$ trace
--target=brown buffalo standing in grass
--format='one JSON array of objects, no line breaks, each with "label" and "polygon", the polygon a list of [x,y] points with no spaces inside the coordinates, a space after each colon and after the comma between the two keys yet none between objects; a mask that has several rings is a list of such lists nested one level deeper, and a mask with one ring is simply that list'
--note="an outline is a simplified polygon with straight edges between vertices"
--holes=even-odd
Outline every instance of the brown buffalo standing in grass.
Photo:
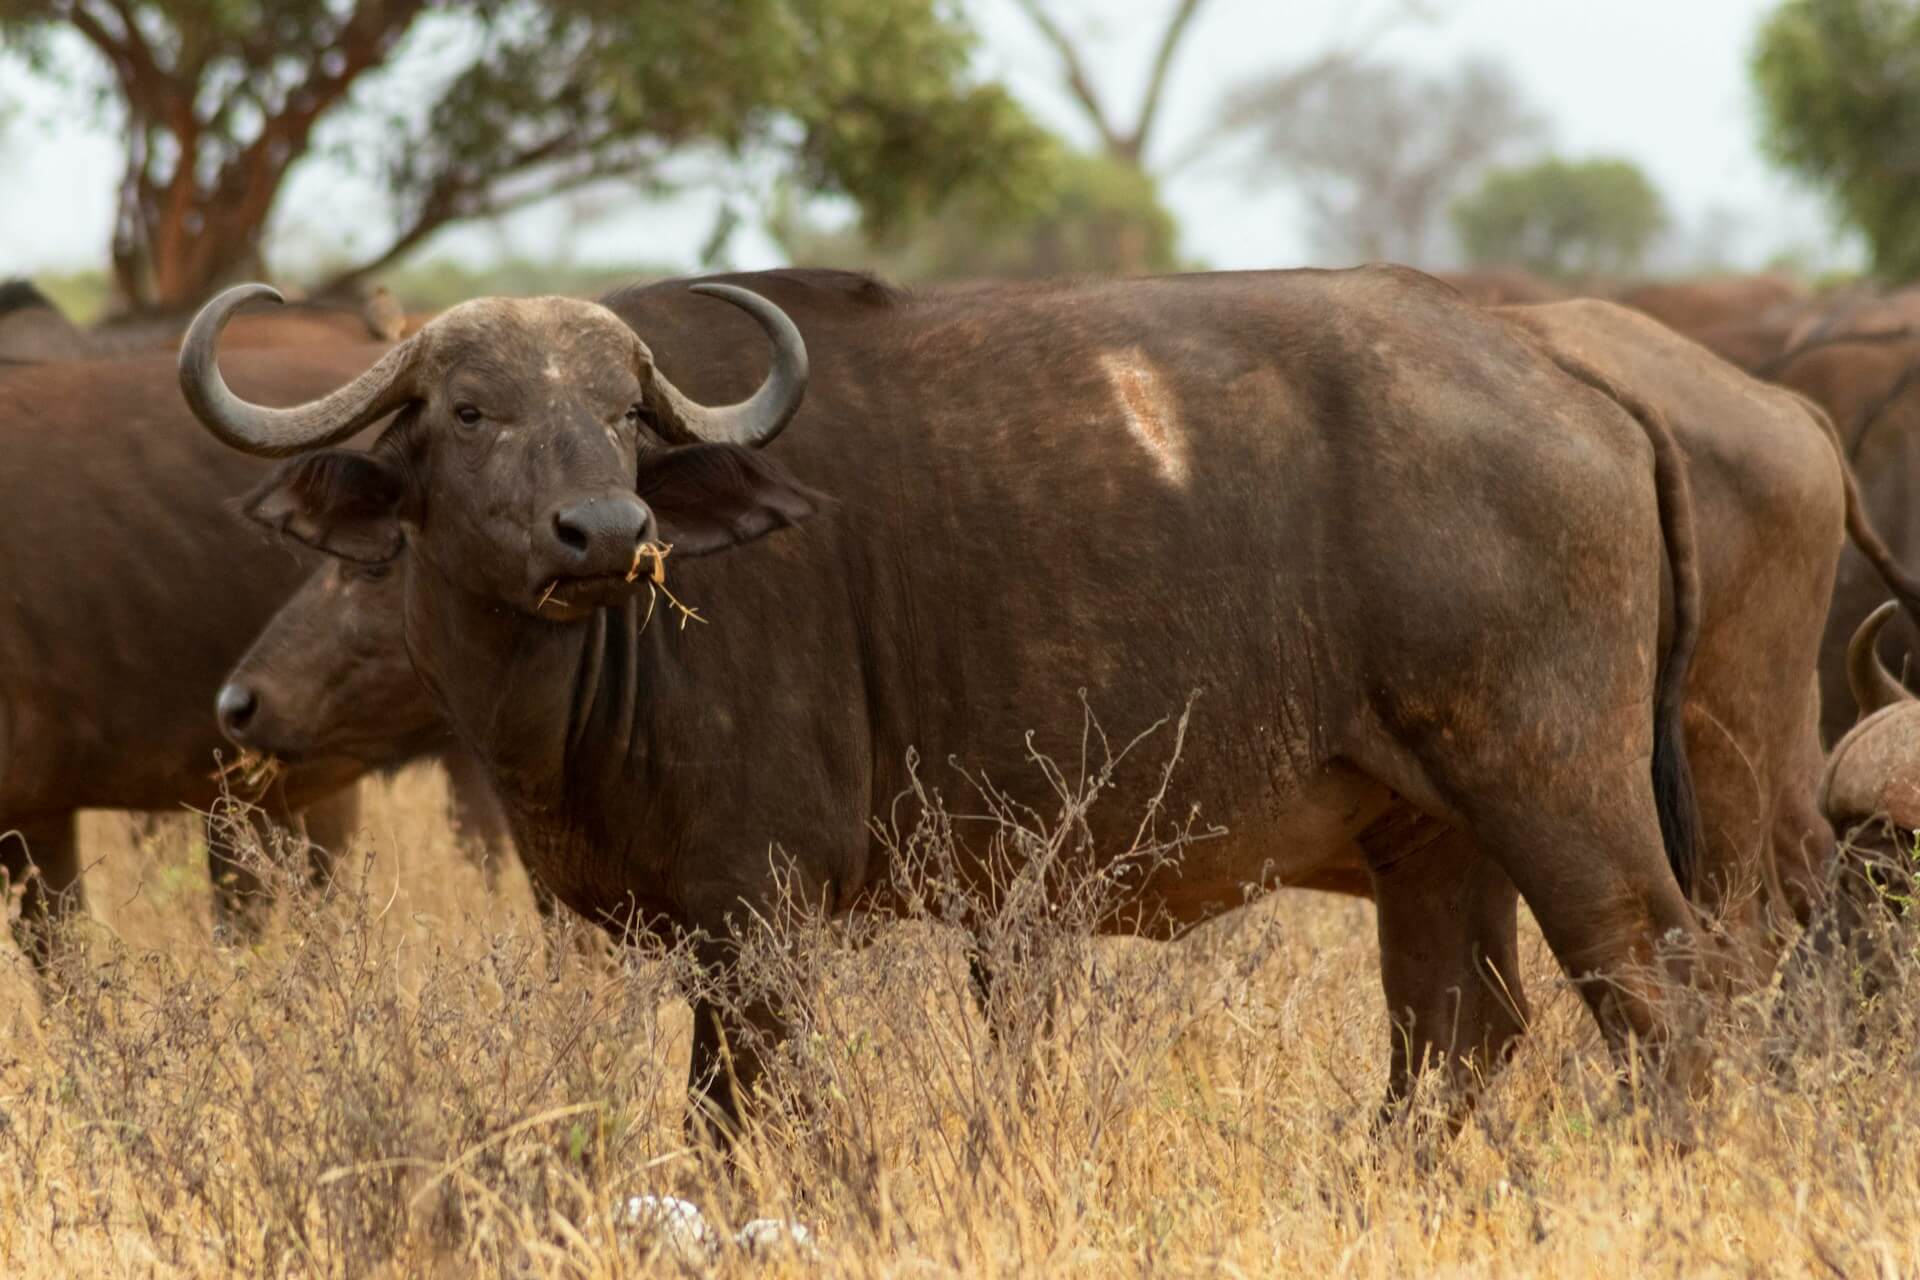
[{"label": "brown buffalo standing in grass", "polygon": [[1821,411],[1799,396],[1747,376],[1657,322],[1610,303],[1578,302],[1501,309],[1500,314],[1538,336],[1549,350],[1576,358],[1649,399],[1670,423],[1686,455],[1697,520],[1703,600],[1702,633],[1689,684],[1686,736],[1703,815],[1703,873],[1695,900],[1750,939],[1778,939],[1773,923],[1807,922],[1834,844],[1819,805],[1821,695],[1815,671],[1839,558],[1851,534],[1856,556],[1883,599],[1890,585],[1904,595],[1909,611],[1920,611],[1920,594],[1862,511],[1838,441]]},{"label": "brown buffalo standing in grass", "polygon": [[[1511,1014],[1474,1027],[1455,1006],[1508,933],[1518,892],[1615,1046],[1662,1034],[1661,998],[1645,966],[1705,946],[1681,883],[1693,870],[1695,813],[1678,721],[1701,608],[1684,474],[1666,432],[1445,287],[1410,271],[1373,269],[984,288],[915,298],[838,274],[776,273],[721,293],[774,340],[772,371],[737,405],[765,365],[738,315],[700,326],[652,322],[642,293],[605,307],[559,299],[487,300],[452,309],[329,397],[296,409],[265,409],[229,393],[212,358],[224,319],[259,287],[230,291],[200,315],[182,351],[182,387],[205,424],[238,449],[291,459],[249,503],[254,518],[348,561],[402,560],[405,643],[439,705],[489,770],[528,862],[568,906],[616,925],[685,931],[724,985],[743,923],[785,891],[837,912],[886,908],[897,885],[868,819],[910,787],[910,756],[972,765],[1018,807],[1050,813],[1059,797],[1031,754],[1072,762],[1088,749],[1078,688],[1120,734],[1176,713],[1199,691],[1170,809],[1145,833],[1154,848],[1193,811],[1227,828],[1170,863],[1141,857],[1139,816],[1090,817],[1084,852],[1132,890],[1107,926],[1166,936],[1243,902],[1248,884],[1285,884],[1362,855],[1379,901],[1389,1007],[1415,1011],[1414,1056],[1395,1051],[1392,1088],[1402,1090],[1420,1048],[1479,1054],[1509,1038]],[[692,1084],[728,1120],[759,1069],[758,1036],[782,1024],[772,998],[728,1001],[697,999]],[[671,543],[672,589],[708,613],[709,626],[646,625],[646,550]],[[1153,795],[1159,764],[1124,756],[1113,780],[1127,794]],[[329,447],[397,411],[372,451]],[[819,392],[801,404],[809,357],[820,363]],[[682,360],[695,341],[720,358]]]},{"label": "brown buffalo standing in grass", "polygon": [[[1832,438],[1804,401],[1735,372],[1654,321],[1612,304],[1585,301],[1504,309],[1498,313],[1562,360],[1634,390],[1670,424],[1687,458],[1699,529],[1704,628],[1688,691],[1686,722],[1703,819],[1704,868],[1694,898],[1765,965],[1794,921],[1805,921],[1834,843],[1814,799],[1821,765],[1812,667],[1846,512],[1846,486]],[[439,709],[413,674],[402,636],[403,575],[391,563],[365,568],[343,563],[321,570],[276,618],[231,677],[258,712],[234,737],[249,747],[292,758],[344,753],[381,768],[436,749],[446,731]],[[618,302],[629,322],[672,337],[679,369],[732,360],[732,344],[713,309],[675,283],[625,295]],[[1497,1018],[1504,1003],[1524,1012],[1510,918],[1483,961],[1504,993],[1467,1021]],[[1292,883],[1370,893],[1372,884],[1358,851]],[[733,283],[771,288],[780,280],[735,275]],[[822,396],[825,372],[814,375],[811,395]],[[1490,998],[1491,984],[1466,999]]]},{"label": "brown buffalo standing in grass", "polygon": [[[1920,385],[1920,335],[1882,334],[1851,337],[1835,334],[1782,362],[1769,376],[1822,406],[1834,421],[1859,484],[1861,504],[1897,555],[1909,562],[1920,556]],[[1851,727],[1853,717],[1847,677],[1849,644],[1858,627],[1887,595],[1880,573],[1857,550],[1848,550],[1839,567],[1820,656],[1823,739],[1832,744]],[[1889,657],[1897,669],[1920,651],[1920,633],[1904,615],[1889,626]]]},{"label": "brown buffalo standing in grass", "polygon": [[[213,446],[169,397],[173,359],[153,356],[102,362],[49,363],[0,369],[0,564],[6,565],[6,590],[0,593],[0,833],[0,862],[13,886],[26,882],[16,936],[37,963],[48,959],[47,916],[81,908],[74,811],[84,808],[172,811],[210,807],[221,792],[212,774],[223,745],[211,713],[213,694],[237,655],[312,569],[312,559],[266,544],[230,504],[264,474],[258,462]],[[238,371],[260,394],[312,395],[348,376],[384,350],[336,346],[313,351],[242,357]],[[295,771],[259,797],[284,820],[352,780],[335,768]],[[244,868],[222,864],[215,867],[221,918],[241,923],[241,896],[257,887]],[[311,833],[321,850],[338,846],[356,817],[349,793],[328,803]]]}]

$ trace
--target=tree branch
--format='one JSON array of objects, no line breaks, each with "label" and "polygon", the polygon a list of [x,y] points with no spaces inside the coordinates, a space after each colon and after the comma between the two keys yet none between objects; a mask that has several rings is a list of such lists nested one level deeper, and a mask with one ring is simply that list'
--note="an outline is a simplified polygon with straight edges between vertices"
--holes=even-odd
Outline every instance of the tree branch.
[{"label": "tree branch", "polygon": [[1068,34],[1046,13],[1042,0],[1016,0],[1017,5],[1029,18],[1060,57],[1069,90],[1082,107],[1108,150],[1121,150],[1126,142],[1111,123],[1076,48]]},{"label": "tree branch", "polygon": [[309,136],[318,118],[344,97],[357,77],[379,61],[393,34],[405,30],[423,7],[426,0],[361,0],[339,31],[332,49],[340,58],[338,71],[328,72],[324,60],[317,60],[310,74],[286,95],[279,113],[268,116],[255,140],[224,163],[215,187],[229,211],[228,222],[258,232],[279,191],[285,170],[305,153]]},{"label": "tree branch", "polygon": [[1130,138],[1126,140],[1131,152],[1130,158],[1137,163],[1141,160],[1162,101],[1169,70],[1176,52],[1204,0],[1180,0],[1163,35],[1153,63],[1150,80]]},{"label": "tree branch", "polygon": [[[499,196],[488,191],[502,179],[525,173],[558,158],[578,140],[566,135],[558,135],[520,151],[514,157],[480,174],[446,175],[422,202],[419,211],[401,234],[374,258],[335,274],[313,291],[316,297],[342,293],[403,256],[436,231],[455,222],[482,217],[498,217],[604,179],[633,176],[637,158],[633,153],[588,158],[580,168],[547,176],[537,185],[513,196]],[[658,139],[647,139],[648,144],[657,146]],[[602,145],[618,141],[604,138]]]}]

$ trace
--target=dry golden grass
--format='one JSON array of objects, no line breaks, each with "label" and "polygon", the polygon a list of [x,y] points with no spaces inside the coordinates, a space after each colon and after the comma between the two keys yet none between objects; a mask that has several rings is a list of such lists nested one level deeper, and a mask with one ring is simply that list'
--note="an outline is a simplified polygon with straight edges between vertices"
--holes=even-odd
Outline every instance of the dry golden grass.
[{"label": "dry golden grass", "polygon": [[[1174,946],[1061,939],[1046,955],[1058,990],[1052,1019],[1011,1016],[996,1045],[969,999],[964,958],[951,932],[922,922],[895,926],[860,951],[805,929],[774,957],[812,981],[780,1079],[815,1105],[772,1111],[728,1175],[685,1148],[681,1112],[690,1015],[674,993],[675,956],[610,961],[570,939],[545,939],[517,872],[497,899],[448,841],[437,777],[421,771],[370,789],[368,851],[325,903],[285,908],[260,946],[226,952],[209,945],[205,874],[185,823],[139,841],[124,817],[92,816],[84,828],[95,925],[64,1000],[44,1012],[11,949],[0,954],[0,1275],[586,1276],[673,1273],[913,1275],[1908,1275],[1920,1270],[1920,1048],[1912,1009],[1895,997],[1860,1011],[1837,973],[1783,1011],[1771,992],[1717,1013],[1718,1087],[1696,1107],[1617,1084],[1586,1016],[1535,938],[1525,975],[1539,1014],[1528,1041],[1457,1139],[1420,1120],[1372,1136],[1388,1041],[1369,905],[1308,894],[1280,895]],[[788,1214],[815,1232],[818,1253],[760,1260],[732,1250],[696,1265],[609,1221],[612,1204],[644,1191],[687,1196],[723,1225]],[[1768,1068],[1768,1038],[1793,1041],[1788,1071]]]}]

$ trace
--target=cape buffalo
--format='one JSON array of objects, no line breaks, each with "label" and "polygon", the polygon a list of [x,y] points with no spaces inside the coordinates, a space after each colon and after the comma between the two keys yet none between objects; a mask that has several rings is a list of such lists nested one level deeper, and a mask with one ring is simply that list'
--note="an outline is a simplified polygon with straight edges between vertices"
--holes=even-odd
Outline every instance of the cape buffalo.
[{"label": "cape buffalo", "polygon": [[[155,356],[109,362],[26,365],[0,370],[0,563],[7,565],[7,591],[0,595],[0,833],[0,863],[14,886],[26,878],[16,937],[37,964],[49,958],[48,914],[81,907],[73,818],[79,808],[177,811],[183,804],[207,809],[220,795],[211,773],[223,744],[210,712],[214,691],[238,654],[306,576],[313,558],[259,544],[254,554],[235,552],[259,534],[229,504],[263,476],[261,464],[212,445],[177,406],[172,358]],[[263,394],[314,394],[362,368],[382,350],[334,346],[314,352],[242,357],[239,374]],[[294,772],[260,798],[283,819],[352,779],[326,768]],[[310,831],[318,848],[335,848],[355,819],[349,794],[314,816],[328,825]],[[216,866],[220,918],[236,922],[241,897],[255,885],[238,867]]]},{"label": "cape buffalo", "polygon": [[[911,755],[974,765],[1016,804],[1047,813],[1057,800],[1030,754],[1071,761],[1083,750],[1082,687],[1109,721],[1138,728],[1202,695],[1181,763],[1181,797],[1229,830],[1171,865],[1127,863],[1139,816],[1092,818],[1089,845],[1134,892],[1107,925],[1168,935],[1360,850],[1374,880],[1389,1008],[1411,1012],[1419,1048],[1481,1053],[1509,1028],[1460,1025],[1452,993],[1474,988],[1521,895],[1617,1050],[1633,1035],[1665,1041],[1652,962],[1683,978],[1702,939],[1682,886],[1692,869],[1694,812],[1678,719],[1701,608],[1685,477],[1671,436],[1441,284],[1411,271],[1375,269],[980,288],[913,299],[857,278],[801,272],[760,278],[760,292],[696,285],[746,312],[774,343],[773,366],[752,396],[722,409],[706,407],[753,373],[751,347],[669,379],[675,333],[629,327],[624,309],[562,299],[482,300],[450,310],[338,391],[296,409],[264,409],[229,392],[213,360],[221,325],[263,285],[229,290],[197,317],[181,353],[182,387],[197,416],[229,445],[290,460],[249,502],[254,518],[345,560],[403,559],[405,639],[419,674],[497,786],[524,856],[567,905],[596,918],[690,932],[699,958],[725,977],[739,924],[783,888],[836,911],[886,907],[893,884],[868,818],[909,789]],[[760,1068],[754,1029],[778,1031],[776,1006],[697,999],[692,1085],[727,1122]],[[646,625],[642,560],[670,544],[675,590],[709,611],[711,626]],[[1157,765],[1124,758],[1115,779],[1122,792],[1153,795]],[[326,447],[397,411],[370,453]],[[796,319],[821,365],[820,393],[800,406],[809,366]],[[1395,1036],[1393,1088],[1418,1062]]]},{"label": "cape buffalo", "polygon": [[1845,835],[1853,854],[1842,866],[1831,896],[1833,911],[1814,932],[1814,947],[1831,955],[1845,948],[1850,972],[1858,974],[1865,995],[1890,987],[1900,975],[1874,925],[1894,914],[1911,914],[1920,882],[1920,758],[1920,703],[1881,663],[1876,651],[1881,630],[1896,609],[1892,601],[1876,609],[1858,628],[1849,649],[1849,676],[1859,721],[1834,745],[1822,783],[1820,800],[1837,830]]},{"label": "cape buffalo", "polygon": [[[1818,411],[1798,396],[1752,379],[1651,318],[1614,304],[1585,300],[1499,309],[1497,314],[1536,336],[1549,351],[1587,364],[1653,403],[1670,424],[1685,453],[1697,527],[1704,621],[1690,676],[1685,724],[1704,833],[1697,901],[1769,961],[1786,933],[1779,925],[1806,922],[1833,850],[1833,839],[1815,799],[1821,765],[1816,660],[1836,565],[1849,521],[1872,550],[1882,548],[1850,504],[1852,484],[1831,433]],[[1898,578],[1898,568],[1881,556],[1881,567]]]},{"label": "cape buffalo", "polygon": [[1648,315],[1680,333],[1693,338],[1726,324],[1753,320],[1772,310],[1789,311],[1806,300],[1806,290],[1791,278],[1773,274],[1644,283],[1624,288],[1612,295],[1612,300]]},{"label": "cape buffalo", "polygon": [[85,335],[70,322],[39,289],[26,280],[15,279],[0,282],[0,363],[25,363],[83,358],[85,352]]},{"label": "cape buffalo", "polygon": [[1572,295],[1566,288],[1523,268],[1508,266],[1499,266],[1452,272],[1434,272],[1435,278],[1447,283],[1471,301],[1483,305],[1503,305],[1536,303],[1563,300]]},{"label": "cape buffalo", "polygon": [[1860,625],[1849,649],[1849,679],[1859,720],[1833,749],[1822,785],[1822,803],[1838,829],[1847,830],[1882,819],[1906,833],[1903,838],[1910,851],[1914,832],[1920,831],[1920,702],[1882,664],[1875,649],[1882,629],[1896,609],[1894,602],[1886,602]]},{"label": "cape buffalo", "polygon": [[[1767,963],[1794,923],[1806,923],[1834,845],[1815,798],[1822,763],[1817,734],[1818,696],[1811,674],[1846,511],[1846,484],[1833,439],[1803,399],[1743,377],[1647,316],[1609,303],[1585,300],[1496,311],[1556,354],[1635,390],[1668,421],[1685,452],[1698,521],[1704,619],[1686,702],[1690,755],[1702,810],[1704,870],[1694,900]],[[340,562],[321,570],[280,612],[229,678],[234,700],[256,711],[229,735],[244,746],[293,759],[344,754],[381,769],[439,750],[448,728],[405,655],[401,581],[392,563],[363,567]],[[730,337],[699,297],[675,282],[627,294],[621,313],[645,332],[686,332],[676,343],[676,361],[687,368],[727,359]],[[1358,858],[1311,881],[1312,886],[1370,893],[1371,884]],[[1506,996],[1522,1011],[1526,1006],[1517,976],[1509,976]],[[735,275],[730,283],[764,286],[764,276]],[[820,375],[809,394],[823,395]]]},{"label": "cape buffalo", "polygon": [[[1920,385],[1920,337],[1896,335],[1850,341],[1831,340],[1809,347],[1771,373],[1772,379],[1808,397],[1828,411],[1840,433],[1851,465],[1858,477],[1862,506],[1885,536],[1886,543],[1905,561],[1920,556]],[[1848,550],[1841,559],[1821,651],[1822,732],[1825,742],[1834,743],[1852,727],[1852,707],[1847,679],[1849,643],[1862,622],[1887,595],[1881,574],[1859,551]],[[1889,628],[1890,656],[1897,668],[1920,651],[1920,635],[1909,618],[1898,617]]]},{"label": "cape buffalo", "polygon": [[[176,350],[186,325],[183,316],[134,317],[84,329],[75,325],[28,280],[0,281],[0,364],[92,360]],[[394,300],[381,289],[361,309],[345,303],[307,303],[279,312],[237,317],[227,343],[234,347],[302,348],[317,345],[364,344],[375,339],[389,339],[406,327],[408,317],[393,318]]]}]

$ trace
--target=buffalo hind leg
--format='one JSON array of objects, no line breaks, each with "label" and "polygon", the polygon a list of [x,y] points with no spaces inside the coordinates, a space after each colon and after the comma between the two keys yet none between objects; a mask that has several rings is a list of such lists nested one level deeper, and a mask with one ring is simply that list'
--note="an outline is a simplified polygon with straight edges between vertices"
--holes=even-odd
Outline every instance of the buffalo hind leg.
[{"label": "buffalo hind leg", "polygon": [[80,878],[74,814],[70,813],[19,825],[0,831],[0,864],[9,896],[20,886],[19,916],[13,930],[17,944],[43,978],[47,975],[59,948],[61,935],[73,919],[85,911],[84,893]]},{"label": "buffalo hind leg", "polygon": [[1705,940],[1667,862],[1654,800],[1644,760],[1592,766],[1584,776],[1564,778],[1564,785],[1473,804],[1467,814],[1480,848],[1506,872],[1532,911],[1556,959],[1578,987],[1617,1057],[1624,1060],[1635,1041],[1659,1055],[1666,1078],[1688,1090],[1703,1082],[1704,1064],[1672,1040],[1670,988],[1696,983]]},{"label": "buffalo hind leg", "polygon": [[1520,977],[1517,938],[1517,890],[1501,868],[1482,854],[1468,834],[1431,823],[1426,844],[1373,870],[1383,982],[1390,1022],[1390,1071],[1382,1122],[1401,1114],[1421,1071],[1430,1065],[1444,1069],[1452,1087],[1448,1116],[1452,1128],[1463,1122],[1483,1083],[1510,1057],[1530,1018]]}]

